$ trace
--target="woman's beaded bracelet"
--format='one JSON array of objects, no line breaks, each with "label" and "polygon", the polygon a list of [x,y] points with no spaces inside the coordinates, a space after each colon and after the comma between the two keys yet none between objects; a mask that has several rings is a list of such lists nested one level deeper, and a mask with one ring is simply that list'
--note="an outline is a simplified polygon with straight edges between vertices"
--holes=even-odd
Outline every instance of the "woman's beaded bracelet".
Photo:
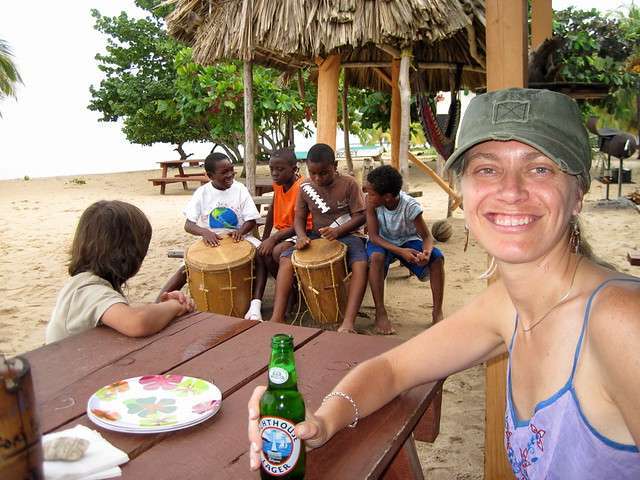
[{"label": "woman's beaded bracelet", "polygon": [[354,409],[354,420],[347,426],[350,428],[355,428],[359,420],[359,410],[357,405],[350,395],[340,391],[333,391],[325,396],[322,401],[323,405],[329,398],[334,397],[339,397],[344,399],[351,403],[351,404]]}]

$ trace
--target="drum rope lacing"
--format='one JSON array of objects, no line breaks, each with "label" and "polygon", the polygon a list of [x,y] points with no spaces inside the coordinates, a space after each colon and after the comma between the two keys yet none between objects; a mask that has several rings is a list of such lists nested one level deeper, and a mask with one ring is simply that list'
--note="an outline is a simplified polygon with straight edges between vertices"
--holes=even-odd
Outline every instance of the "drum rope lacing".
[{"label": "drum rope lacing", "polygon": [[[228,264],[226,268],[228,279],[228,286],[219,288],[219,290],[228,290],[229,292],[230,308],[228,312],[223,315],[232,316],[235,305],[234,291],[238,288],[233,286],[232,269]],[[205,271],[200,269],[201,279],[201,289],[204,294],[205,311],[211,312],[209,301],[209,289],[206,288],[205,277]],[[250,260],[251,271],[250,272],[250,277],[244,279],[243,281],[250,280],[250,291],[252,296],[253,290],[253,282],[255,278],[254,266],[255,254]],[[189,281],[189,268],[185,263],[185,269],[188,289],[192,298],[193,298],[193,294],[191,292],[191,284]],[[238,312],[238,315],[243,315],[243,312]]]},{"label": "drum rope lacing", "polygon": [[[328,265],[331,273],[331,289],[333,290],[335,303],[337,308],[335,317],[332,321],[328,319],[320,307],[320,304],[318,299],[320,292],[314,287],[309,266],[298,266],[306,272],[309,284],[308,289],[315,294],[314,299],[317,310],[321,313],[324,323],[337,323],[341,315],[344,319],[344,314],[341,310],[338,295],[339,284],[336,280],[333,262],[326,262],[314,265],[314,269]],[[305,292],[300,276],[296,274],[299,291],[301,291],[307,305],[309,305],[309,301]],[[346,254],[343,260],[345,271],[348,271],[346,261]],[[349,279],[351,272],[349,272],[343,281],[343,283]]]}]

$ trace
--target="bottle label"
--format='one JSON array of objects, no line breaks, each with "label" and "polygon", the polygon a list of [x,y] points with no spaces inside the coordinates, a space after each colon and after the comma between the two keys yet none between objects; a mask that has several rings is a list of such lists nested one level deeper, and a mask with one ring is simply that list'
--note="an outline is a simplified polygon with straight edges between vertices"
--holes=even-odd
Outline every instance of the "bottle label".
[{"label": "bottle label", "polygon": [[262,440],[261,462],[263,469],[271,475],[276,476],[280,476],[285,475],[294,469],[300,456],[301,448],[301,441],[296,435],[294,429],[295,425],[288,420],[277,417],[262,417],[259,424]]},{"label": "bottle label", "polygon": [[271,367],[268,374],[270,381],[275,384],[283,384],[288,380],[289,376],[288,372],[284,368],[278,367]]}]

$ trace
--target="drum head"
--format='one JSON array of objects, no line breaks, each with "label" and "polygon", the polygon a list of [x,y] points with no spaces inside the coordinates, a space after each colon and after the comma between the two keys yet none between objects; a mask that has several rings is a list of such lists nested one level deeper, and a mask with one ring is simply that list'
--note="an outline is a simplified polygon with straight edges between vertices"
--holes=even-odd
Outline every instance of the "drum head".
[{"label": "drum head", "polygon": [[245,240],[235,243],[231,237],[224,237],[220,242],[220,246],[214,247],[207,246],[201,238],[187,249],[186,260],[187,265],[206,271],[212,271],[230,268],[245,263],[253,258],[255,254],[255,247],[249,242]]},{"label": "drum head", "polygon": [[314,266],[334,261],[336,259],[341,257],[346,254],[347,247],[342,242],[335,240],[332,241],[320,238],[312,240],[309,247],[303,250],[295,250],[292,257],[292,264],[302,266]]}]

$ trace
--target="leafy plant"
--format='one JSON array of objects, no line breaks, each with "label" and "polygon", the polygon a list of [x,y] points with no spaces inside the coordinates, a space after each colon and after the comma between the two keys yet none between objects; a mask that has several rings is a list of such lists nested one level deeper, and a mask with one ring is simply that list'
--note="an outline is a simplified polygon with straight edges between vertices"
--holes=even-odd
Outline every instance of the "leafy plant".
[{"label": "leafy plant", "polygon": [[125,11],[114,17],[105,17],[96,10],[90,11],[96,22],[94,28],[107,36],[106,53],[96,55],[98,67],[106,76],[97,87],[91,85],[90,90],[92,98],[88,109],[102,113],[101,121],[113,122],[123,120],[123,132],[128,140],[133,143],[148,145],[160,142],[176,144],[179,152],[184,141],[208,141],[208,131],[196,123],[183,119],[175,110],[175,90],[176,72],[174,66],[174,59],[184,46],[167,35],[162,17],[168,12],[168,7],[161,6],[161,0],[135,0],[136,5],[151,14],[142,19],[132,18]]},{"label": "leafy plant", "polygon": [[[244,92],[242,67],[240,63],[235,62],[204,66],[193,62],[190,48],[183,48],[176,57],[175,66],[177,72],[175,106],[178,115],[200,125],[207,130],[211,140],[222,147],[232,159],[240,161],[242,157],[238,147],[244,143]],[[253,68],[254,120],[258,136],[258,146],[264,153],[293,145],[293,131],[297,130],[310,136],[310,131],[303,121],[307,118],[311,102],[315,103],[315,89],[307,82],[306,87],[307,95],[304,103],[297,90],[291,84],[280,82],[278,71],[258,66]],[[161,110],[170,108],[168,104],[159,104]]]},{"label": "leafy plant", "polygon": [[624,130],[637,131],[639,118],[637,97],[640,93],[640,28],[640,8],[632,4],[625,15],[624,10],[604,15],[596,9],[588,10],[579,10],[572,7],[554,13],[554,34],[560,36],[566,40],[559,54],[559,62],[564,65],[560,72],[562,79],[568,81],[595,83],[604,83],[610,87],[610,95],[599,105],[586,103],[583,107],[584,115],[595,115],[606,121],[608,126],[614,126]]},{"label": "leafy plant", "polygon": [[[6,97],[16,97],[16,93],[15,88],[17,84],[22,83],[22,79],[13,61],[13,55],[9,44],[4,40],[0,38],[0,100]],[[0,111],[0,119],[2,115]]]}]

